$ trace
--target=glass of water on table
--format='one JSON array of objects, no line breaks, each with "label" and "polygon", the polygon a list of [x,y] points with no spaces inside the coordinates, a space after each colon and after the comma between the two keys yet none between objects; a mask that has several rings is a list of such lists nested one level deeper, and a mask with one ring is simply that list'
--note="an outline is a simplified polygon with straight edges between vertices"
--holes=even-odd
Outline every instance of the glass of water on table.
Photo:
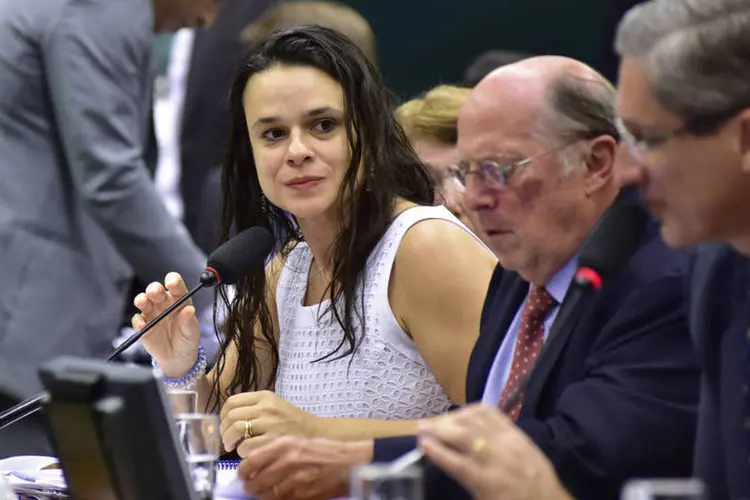
[{"label": "glass of water on table", "polygon": [[221,442],[219,427],[219,416],[214,414],[188,413],[174,415],[178,438],[184,452],[195,490],[201,500],[207,500],[212,498],[216,480],[217,462],[220,456]]},{"label": "glass of water on table", "polygon": [[690,479],[636,479],[628,481],[623,488],[621,495],[621,500],[709,500],[704,482],[697,479],[692,478]]},{"label": "glass of water on table", "polygon": [[167,395],[172,415],[197,413],[198,401],[198,395],[196,391],[190,390],[181,390],[167,389]]},{"label": "glass of water on table", "polygon": [[350,500],[424,500],[423,481],[423,472],[420,466],[414,465],[402,469],[394,470],[389,463],[379,464],[375,463],[355,467],[350,470]]}]

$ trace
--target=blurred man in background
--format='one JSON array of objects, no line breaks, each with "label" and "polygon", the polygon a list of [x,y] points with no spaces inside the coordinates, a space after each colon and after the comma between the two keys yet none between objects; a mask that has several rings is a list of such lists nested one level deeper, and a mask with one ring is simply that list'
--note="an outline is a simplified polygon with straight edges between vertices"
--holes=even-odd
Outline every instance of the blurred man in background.
[{"label": "blurred man in background", "polygon": [[[162,279],[168,270],[176,270],[195,280],[205,265],[205,255],[194,245],[183,226],[175,222],[157,196],[143,161],[151,88],[151,44],[153,32],[210,23],[218,0],[137,0],[126,2],[107,0],[36,0],[32,1],[0,0],[0,178],[0,260],[4,278],[0,288],[0,408],[6,408],[40,390],[36,372],[40,364],[59,354],[103,357],[111,348],[133,272],[145,282]],[[41,419],[37,415],[0,432],[0,456],[49,453]],[[209,306],[211,296],[205,294],[195,303],[200,309]]]},{"label": "blurred man in background", "polygon": [[218,220],[202,201],[208,177],[219,171],[229,131],[229,115],[228,96],[237,63],[247,44],[242,38],[242,31],[267,11],[278,0],[222,0],[211,26],[196,30],[181,30],[173,39],[167,75],[168,100],[158,101],[155,116],[157,120],[157,132],[162,131],[161,154],[156,173],[157,182],[174,193],[173,198],[180,208],[176,211],[197,244],[208,254],[218,245]]},{"label": "blurred man in background", "polygon": [[304,24],[317,24],[337,31],[343,34],[356,44],[373,63],[377,65],[377,51],[376,42],[372,28],[366,19],[358,12],[350,6],[335,1],[315,0],[300,0],[294,1],[279,2],[274,6],[266,11],[258,20],[246,27],[242,34],[244,41],[250,44],[268,35],[277,29],[285,27],[292,27]]},{"label": "blurred man in background", "polygon": [[490,73],[500,67],[515,63],[533,56],[526,53],[517,51],[493,49],[482,53],[474,59],[466,69],[463,78],[463,83],[468,86],[472,87],[476,85]]},{"label": "blurred man in background", "polygon": [[750,91],[750,3],[746,0],[655,0],[634,8],[627,14],[619,28],[616,45],[621,57],[618,105],[622,132],[634,161],[620,174],[624,183],[638,184],[648,205],[661,222],[661,235],[672,246],[694,245],[711,241],[725,243],[700,247],[692,267],[690,286],[690,327],[704,371],[694,473],[706,483],[709,498],[750,499],[750,285]]}]

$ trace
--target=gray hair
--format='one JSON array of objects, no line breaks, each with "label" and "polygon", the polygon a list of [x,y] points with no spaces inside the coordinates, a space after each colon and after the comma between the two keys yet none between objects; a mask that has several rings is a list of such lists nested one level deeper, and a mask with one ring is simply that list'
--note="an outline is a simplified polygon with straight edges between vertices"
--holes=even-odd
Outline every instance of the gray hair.
[{"label": "gray hair", "polygon": [[750,3],[746,0],[653,0],[629,10],[620,24],[616,37],[616,50],[621,55],[641,58],[645,60],[649,86],[660,104],[687,122],[730,114],[750,105]]},{"label": "gray hair", "polygon": [[[619,134],[615,124],[616,114],[615,108],[616,90],[604,77],[592,71],[592,75],[587,77],[578,74],[564,73],[553,80],[549,88],[545,105],[540,110],[537,120],[537,136],[543,140],[561,146],[585,139],[592,139],[599,136],[607,135],[619,140]],[[558,156],[566,173],[572,171],[576,165],[580,165],[588,153],[588,149],[584,144],[563,149]]]}]

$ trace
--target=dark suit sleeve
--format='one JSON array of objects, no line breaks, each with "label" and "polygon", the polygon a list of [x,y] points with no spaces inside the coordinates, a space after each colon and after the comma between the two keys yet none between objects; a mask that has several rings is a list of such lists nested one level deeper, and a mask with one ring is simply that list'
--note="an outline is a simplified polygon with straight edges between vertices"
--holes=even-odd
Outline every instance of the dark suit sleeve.
[{"label": "dark suit sleeve", "polygon": [[[426,500],[435,500],[449,498],[453,500],[470,500],[470,496],[457,482],[436,467],[427,462],[424,465],[425,496]],[[398,437],[375,439],[373,462],[389,462],[410,451],[417,446],[417,440],[415,436]]]},{"label": "dark suit sleeve", "polygon": [[[374,444],[374,451],[373,462],[386,462],[394,460],[417,447],[417,440],[416,436],[400,436],[396,437],[375,439]],[[449,408],[449,412],[460,409],[462,407],[454,405]]]},{"label": "dark suit sleeve", "polygon": [[168,271],[179,271],[191,285],[205,265],[205,257],[193,243],[186,230],[169,215],[155,191],[143,161],[146,122],[144,113],[147,94],[151,44],[151,25],[149,9],[132,6],[129,2],[100,1],[66,2],[44,36],[43,51],[49,94],[60,140],[78,196],[143,282],[162,280]]},{"label": "dark suit sleeve", "polygon": [[678,277],[667,277],[632,292],[619,304],[611,318],[603,322],[604,326],[588,358],[585,378],[566,387],[557,401],[552,418],[544,420],[522,419],[517,423],[549,457],[566,487],[578,498],[618,498],[619,485],[626,479],[660,471],[666,476],[681,475],[685,471],[671,471],[662,464],[675,464],[674,456],[692,457],[692,444],[683,438],[694,434],[698,386],[698,372],[684,313],[682,280]]},{"label": "dark suit sleeve", "polygon": [[707,485],[712,498],[730,498],[726,489],[725,464],[724,466],[725,449],[720,430],[720,421],[717,412],[717,402],[715,393],[703,379],[701,387],[701,398],[696,443],[694,469],[695,475]]},{"label": "dark suit sleeve", "polygon": [[404,436],[402,437],[396,437],[375,439],[374,448],[373,462],[388,462],[393,460],[417,447],[417,441],[416,436]]}]

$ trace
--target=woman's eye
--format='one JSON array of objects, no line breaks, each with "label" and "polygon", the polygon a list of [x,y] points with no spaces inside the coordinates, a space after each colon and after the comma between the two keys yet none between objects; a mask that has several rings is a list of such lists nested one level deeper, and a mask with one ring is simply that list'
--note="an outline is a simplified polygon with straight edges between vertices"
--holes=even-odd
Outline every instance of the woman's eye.
[{"label": "woman's eye", "polygon": [[262,134],[263,139],[271,142],[276,141],[284,137],[284,133],[281,129],[275,128],[265,130]]},{"label": "woman's eye", "polygon": [[314,131],[321,133],[326,133],[330,132],[334,130],[336,126],[336,121],[329,119],[324,119],[316,121],[313,127]]}]

